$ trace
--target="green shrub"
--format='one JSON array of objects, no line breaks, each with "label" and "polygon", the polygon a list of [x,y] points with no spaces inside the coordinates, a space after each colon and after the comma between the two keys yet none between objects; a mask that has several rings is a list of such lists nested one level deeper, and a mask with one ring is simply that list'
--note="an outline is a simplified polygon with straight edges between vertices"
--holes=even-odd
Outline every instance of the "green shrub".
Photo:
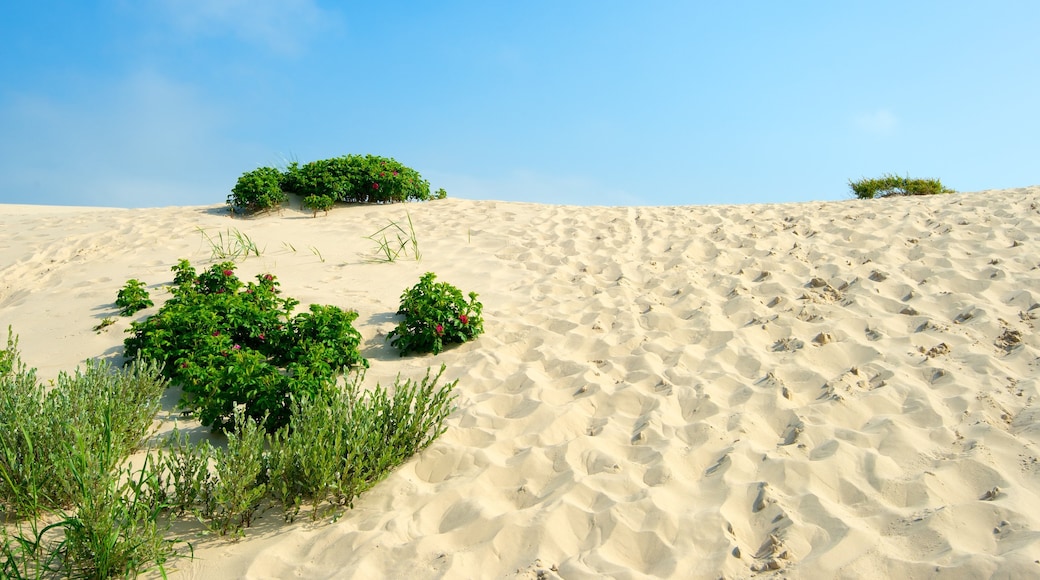
[{"label": "green shrub", "polygon": [[938,179],[913,179],[892,174],[886,174],[879,178],[873,179],[863,179],[856,181],[850,180],[849,184],[853,194],[860,199],[870,199],[874,198],[896,196],[929,195],[953,193],[956,191],[945,187]]},{"label": "green shrub", "polygon": [[464,298],[462,292],[454,286],[445,282],[434,283],[436,275],[428,271],[416,285],[402,294],[400,306],[397,313],[405,317],[387,337],[391,344],[399,349],[402,356],[411,352],[426,352],[439,353],[446,344],[467,342],[483,332],[482,305],[474,292],[469,292],[469,302]]},{"label": "green shrub", "polygon": [[314,212],[312,217],[316,217],[318,212],[323,211],[326,215],[335,203],[335,199],[326,195],[309,195],[303,199],[303,206],[309,208]]},{"label": "green shrub", "polygon": [[286,194],[282,189],[282,172],[275,168],[269,167],[262,167],[242,174],[238,180],[227,200],[227,204],[232,211],[240,210],[250,212],[270,211],[279,207],[288,199]]},{"label": "green shrub", "polygon": [[153,306],[153,303],[144,285],[141,281],[134,279],[129,279],[123,288],[118,291],[115,304],[120,308],[120,314],[124,316],[129,316],[143,309]]},{"label": "green shrub", "polygon": [[327,197],[337,201],[357,203],[419,201],[430,200],[429,183],[416,171],[392,159],[369,155],[348,155],[339,157],[311,162],[301,166],[290,165],[282,182],[287,192],[305,197]]},{"label": "green shrub", "polygon": [[182,405],[196,412],[202,424],[221,430],[233,427],[235,405],[245,405],[246,415],[254,421],[263,421],[271,432],[289,421],[291,397],[314,396],[335,387],[335,379],[344,367],[368,366],[358,350],[362,337],[352,324],[358,313],[333,306],[311,305],[308,312],[292,315],[298,300],[281,297],[276,278],[270,274],[257,275],[256,282],[244,283],[235,275],[233,262],[222,262],[197,275],[187,259],[176,264],[173,295],[154,316],[130,324],[132,336],[124,341],[127,360],[155,360],[164,363],[166,376],[183,386]]}]

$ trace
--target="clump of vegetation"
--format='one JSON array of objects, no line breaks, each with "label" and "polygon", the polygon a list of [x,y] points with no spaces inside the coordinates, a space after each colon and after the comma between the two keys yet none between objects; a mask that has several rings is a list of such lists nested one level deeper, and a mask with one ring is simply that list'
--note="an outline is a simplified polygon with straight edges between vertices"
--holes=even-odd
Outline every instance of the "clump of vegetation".
[{"label": "clump of vegetation", "polygon": [[152,362],[137,362],[117,371],[105,363],[89,362],[85,370],[59,376],[53,387],[45,389],[21,360],[16,339],[10,329],[6,349],[0,351],[0,453],[0,507],[8,524],[0,534],[0,578],[59,577],[107,578],[113,576],[130,576],[155,565],[161,566],[174,553],[173,542],[164,538],[167,527],[159,520],[157,507],[141,501],[140,491],[149,478],[147,463],[140,471],[123,467],[128,455],[137,448],[150,429],[166,384],[159,367]]},{"label": "clump of vegetation", "polygon": [[131,324],[131,336],[124,341],[127,360],[160,360],[168,378],[184,386],[183,406],[196,412],[201,423],[223,431],[233,426],[235,405],[244,405],[247,416],[273,431],[288,423],[292,397],[319,396],[335,388],[336,378],[344,367],[368,366],[358,349],[362,337],[352,324],[358,313],[333,306],[311,305],[308,312],[293,315],[297,300],[281,297],[276,278],[270,274],[257,275],[256,282],[244,283],[235,275],[233,262],[218,263],[199,275],[186,259],[173,267],[175,273],[173,295],[154,316]]},{"label": "clump of vegetation", "polygon": [[[291,193],[302,197],[304,205],[314,211],[328,211],[336,202],[363,203],[389,203],[409,201],[425,201],[431,199],[429,183],[416,171],[391,158],[369,155],[347,155],[339,157],[314,161],[302,165],[294,161],[283,171],[267,166],[241,175],[226,204],[234,211],[238,210],[250,212],[267,211],[280,207]],[[432,196],[438,200],[447,196],[442,187]]]},{"label": "clump of vegetation", "polygon": [[929,195],[955,193],[955,191],[944,186],[939,179],[914,179],[893,174],[886,174],[879,178],[869,179],[864,178],[857,181],[850,180],[849,184],[853,194],[859,199],[870,199],[883,197],[921,195]]},{"label": "clump of vegetation", "polygon": [[330,209],[335,205],[335,199],[326,195],[308,195],[303,200],[303,206],[309,208],[314,212],[312,217],[316,217],[318,212],[321,211],[327,214]]},{"label": "clump of vegetation", "polygon": [[387,338],[399,351],[402,356],[412,352],[426,352],[439,353],[446,344],[466,342],[483,333],[482,304],[478,301],[476,292],[470,292],[468,301],[457,287],[445,282],[435,283],[436,275],[430,272],[424,274],[416,285],[402,294],[400,306],[397,313],[405,317]]},{"label": "clump of vegetation", "polygon": [[208,442],[193,443],[176,429],[136,470],[125,463],[131,451],[137,449],[149,431],[167,382],[156,362],[136,360],[121,371],[92,361],[84,372],[60,376],[54,387],[46,390],[20,358],[16,338],[10,330],[6,349],[0,351],[0,452],[0,509],[7,524],[0,529],[0,578],[77,577],[87,578],[132,577],[156,565],[165,577],[164,564],[179,553],[174,548],[182,541],[169,536],[173,519],[197,520],[220,535],[238,535],[272,502],[284,508],[287,522],[295,518],[303,505],[310,505],[312,520],[353,501],[445,431],[444,422],[453,409],[455,382],[438,384],[445,369],[416,382],[398,377],[392,389],[362,389],[363,372],[354,373],[344,387],[291,397],[291,420],[273,433],[268,433],[264,422],[250,418],[243,407],[235,406],[226,448],[216,448]]},{"label": "clump of vegetation", "polygon": [[120,309],[120,314],[124,316],[130,316],[139,311],[152,306],[153,304],[143,282],[136,279],[131,279],[126,282],[124,287],[118,291],[115,303]]},{"label": "clump of vegetation", "polygon": [[416,453],[428,447],[445,429],[444,422],[453,409],[455,382],[440,384],[444,366],[435,376],[428,372],[420,382],[398,378],[391,391],[378,385],[367,392],[362,386],[364,371],[353,373],[343,388],[293,399],[290,421],[273,433],[266,433],[261,423],[248,418],[242,408],[235,409],[226,449],[218,449],[206,442],[192,444],[184,434],[174,431],[157,452],[155,487],[151,490],[153,503],[164,505],[172,514],[193,516],[221,535],[239,533],[250,524],[256,514],[268,500],[283,508],[285,521],[293,521],[304,506],[310,506],[312,521],[342,506],[351,506],[355,498],[376,484]]},{"label": "clump of vegetation", "polygon": [[286,193],[281,188],[282,172],[275,168],[267,167],[261,167],[242,174],[227,199],[227,204],[232,211],[259,212],[277,209],[288,200]]}]

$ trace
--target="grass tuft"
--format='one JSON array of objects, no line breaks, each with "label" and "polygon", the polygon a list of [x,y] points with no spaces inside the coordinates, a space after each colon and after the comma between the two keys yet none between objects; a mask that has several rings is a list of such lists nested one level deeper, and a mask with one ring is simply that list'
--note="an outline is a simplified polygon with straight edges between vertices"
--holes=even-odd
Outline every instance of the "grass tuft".
[{"label": "grass tuft", "polygon": [[212,261],[225,260],[239,261],[247,259],[250,255],[259,257],[263,252],[249,236],[236,228],[228,229],[224,232],[217,232],[217,238],[212,237],[207,231],[200,227],[195,228],[201,235],[205,244],[209,245]]}]

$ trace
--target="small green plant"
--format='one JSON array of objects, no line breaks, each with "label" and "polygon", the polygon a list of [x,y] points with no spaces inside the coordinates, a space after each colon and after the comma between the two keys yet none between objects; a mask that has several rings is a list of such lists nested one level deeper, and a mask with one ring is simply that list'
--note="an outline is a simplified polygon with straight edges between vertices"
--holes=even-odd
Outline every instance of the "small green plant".
[{"label": "small green plant", "polygon": [[115,323],[115,319],[111,317],[105,317],[98,324],[93,327],[93,329],[98,335],[104,330]]},{"label": "small green plant", "polygon": [[955,193],[955,191],[942,185],[941,181],[937,179],[913,179],[893,174],[886,174],[879,178],[869,179],[864,178],[857,181],[850,181],[849,185],[852,192],[857,198],[864,199],[898,196],[929,195]]},{"label": "small green plant", "polygon": [[457,287],[444,282],[435,283],[436,274],[429,272],[424,274],[416,285],[402,294],[398,314],[405,317],[386,339],[401,352],[402,357],[411,352],[426,352],[439,353],[446,344],[466,342],[483,333],[482,304],[478,301],[476,292],[470,292],[468,302]]},{"label": "small green plant", "polygon": [[266,493],[265,431],[260,423],[246,416],[242,408],[234,409],[233,418],[235,428],[228,433],[227,449],[216,449],[211,452],[214,459],[215,475],[211,489],[213,527],[222,535],[232,534],[236,535],[244,528],[249,527]]},{"label": "small green plant", "polygon": [[327,215],[329,210],[335,205],[335,199],[330,196],[324,195],[311,195],[303,198],[303,206],[310,208],[313,212],[312,217],[316,217],[318,212],[321,211]]},{"label": "small green plant", "polygon": [[[131,279],[126,282],[124,287],[118,291],[115,303],[120,309],[120,314],[124,316],[130,316],[143,309],[153,306],[153,303],[144,285],[141,281],[135,279]],[[99,330],[104,327],[100,326],[94,330]]]},{"label": "small green plant", "polygon": [[435,199],[444,199],[447,197],[447,193],[443,188],[439,188],[433,195],[434,200]]},{"label": "small green plant", "polygon": [[[406,212],[408,229],[406,230],[398,222],[390,221],[388,225],[365,238],[376,243],[377,247],[368,261],[380,263],[393,263],[402,255],[406,256],[410,253],[417,262],[421,260],[418,241],[410,215]],[[393,240],[388,236],[393,236]]]},{"label": "small green plant", "polygon": [[226,202],[232,212],[241,211],[252,213],[271,210],[279,208],[288,198],[281,186],[283,177],[282,172],[275,168],[269,167],[260,167],[260,168],[244,173],[238,180]]},{"label": "small green plant", "polygon": [[219,232],[215,239],[200,227],[195,228],[201,235],[204,241],[210,247],[212,260],[225,260],[230,259],[235,261],[244,260],[251,255],[259,257],[262,252],[250,237],[236,228],[226,230],[226,232]]}]

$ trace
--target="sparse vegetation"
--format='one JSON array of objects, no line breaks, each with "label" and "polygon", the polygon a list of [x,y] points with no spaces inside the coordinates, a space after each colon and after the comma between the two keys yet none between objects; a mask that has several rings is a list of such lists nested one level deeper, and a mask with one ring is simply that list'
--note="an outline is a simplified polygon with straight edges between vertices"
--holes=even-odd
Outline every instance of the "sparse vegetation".
[{"label": "sparse vegetation", "polygon": [[369,259],[372,262],[393,262],[403,255],[407,257],[409,253],[417,261],[421,260],[418,241],[410,215],[406,213],[408,229],[406,231],[400,223],[393,221],[365,238],[376,243],[377,247]]},{"label": "sparse vegetation", "polygon": [[864,178],[857,181],[850,181],[849,185],[854,195],[861,199],[869,199],[883,197],[921,195],[929,195],[955,193],[955,191],[946,187],[937,179],[913,179],[893,174],[886,174],[879,178],[869,179]]},{"label": "sparse vegetation", "polygon": [[262,254],[262,250],[256,244],[251,237],[236,228],[228,229],[224,232],[218,232],[215,239],[204,229],[197,226],[196,230],[200,233],[205,244],[210,248],[212,260],[231,260],[235,261],[244,260],[251,255],[258,257]]}]

